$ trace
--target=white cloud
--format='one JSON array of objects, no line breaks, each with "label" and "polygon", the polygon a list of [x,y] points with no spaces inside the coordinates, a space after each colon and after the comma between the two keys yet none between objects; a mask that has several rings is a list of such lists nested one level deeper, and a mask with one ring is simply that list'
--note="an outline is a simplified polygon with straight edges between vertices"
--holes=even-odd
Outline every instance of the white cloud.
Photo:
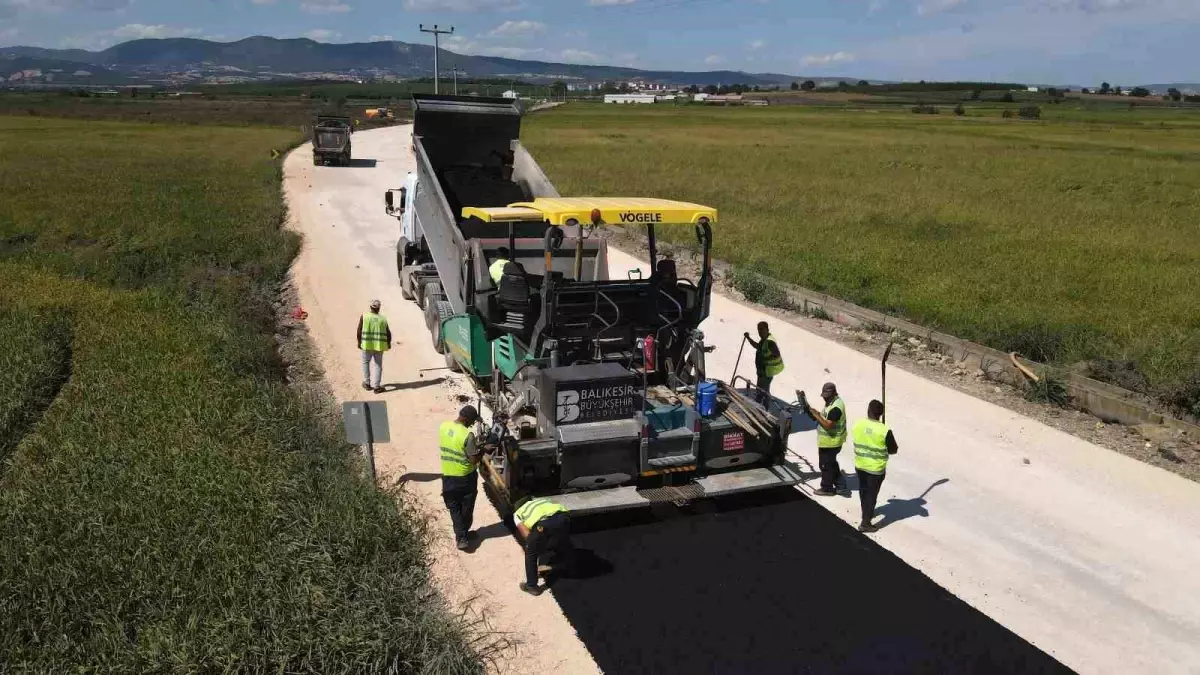
[{"label": "white cloud", "polygon": [[114,38],[120,40],[149,39],[157,39],[179,37],[192,37],[202,33],[201,29],[176,27],[160,24],[155,25],[139,24],[127,24],[107,32]]},{"label": "white cloud", "polygon": [[183,37],[200,37],[204,32],[198,28],[178,27],[160,24],[152,25],[135,23],[123,25],[114,29],[98,31],[87,35],[64,37],[60,42],[60,47],[93,50],[104,49],[118,43],[140,39],[157,39]]},{"label": "white cloud", "polygon": [[767,43],[763,40],[757,39],[751,42],[750,42],[748,46],[750,50],[755,51],[759,50],[766,46]]},{"label": "white cloud", "polygon": [[949,11],[967,4],[968,0],[921,0],[917,5],[916,11],[918,15],[927,16]]},{"label": "white cloud", "polygon": [[604,56],[588,51],[577,49],[549,50],[541,47],[529,48],[485,43],[458,35],[445,37],[442,41],[442,47],[455,53],[504,58],[585,64],[614,63],[618,65],[628,65],[637,59],[636,55],[630,53]]},{"label": "white cloud", "polygon": [[592,52],[576,49],[563,49],[554,60],[571,63],[586,63],[584,64],[596,63],[601,60],[601,56]]},{"label": "white cloud", "polygon": [[545,51],[541,48],[529,48],[489,44],[480,42],[461,35],[452,35],[441,38],[441,45],[444,49],[458,53],[482,56],[491,56],[518,59],[531,58]]},{"label": "white cloud", "polygon": [[520,21],[507,20],[490,31],[488,35],[494,37],[517,38],[523,38],[530,37],[545,32],[547,25],[541,22],[528,20],[518,20]]},{"label": "white cloud", "polygon": [[327,41],[334,38],[341,37],[339,32],[327,29],[314,29],[302,34],[306,37],[317,42]]},{"label": "white cloud", "polygon": [[628,5],[633,4],[638,0],[588,0],[588,4],[591,6],[605,6]]},{"label": "white cloud", "polygon": [[705,57],[704,62],[707,65],[716,65],[724,63],[725,59],[722,55],[709,55]]},{"label": "white cloud", "polygon": [[390,41],[395,40],[394,36],[387,34],[382,35],[371,35],[369,38],[369,42]]},{"label": "white cloud", "polygon": [[1092,14],[1113,11],[1121,11],[1139,9],[1150,9],[1172,4],[1171,0],[1030,0],[1026,0],[1026,5],[1035,10],[1041,9],[1075,11]]},{"label": "white cloud", "polygon": [[493,10],[505,10],[514,9],[520,6],[519,0],[403,0],[402,8],[409,11],[432,12],[442,11],[461,12],[473,12]]},{"label": "white cloud", "polygon": [[131,5],[134,0],[0,0],[0,17],[8,17],[29,12],[57,12],[77,10],[106,11],[113,11],[125,9]]},{"label": "white cloud", "polygon": [[801,60],[802,66],[824,66],[834,64],[854,62],[856,56],[850,52],[840,51],[835,53],[815,55],[806,55]]},{"label": "white cloud", "polygon": [[307,0],[301,3],[300,7],[302,11],[312,14],[325,14],[346,13],[352,10],[351,6],[338,0]]}]

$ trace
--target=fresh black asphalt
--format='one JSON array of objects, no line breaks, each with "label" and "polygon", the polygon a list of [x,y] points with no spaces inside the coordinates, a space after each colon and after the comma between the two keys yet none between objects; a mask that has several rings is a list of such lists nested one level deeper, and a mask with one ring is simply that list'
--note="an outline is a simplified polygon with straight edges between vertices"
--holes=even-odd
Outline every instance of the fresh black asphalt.
[{"label": "fresh black asphalt", "polygon": [[573,530],[579,560],[574,571],[553,581],[552,594],[604,673],[1070,673],[1059,662],[959,599],[798,491],[783,490],[705,502],[692,512],[670,509],[575,519]]}]

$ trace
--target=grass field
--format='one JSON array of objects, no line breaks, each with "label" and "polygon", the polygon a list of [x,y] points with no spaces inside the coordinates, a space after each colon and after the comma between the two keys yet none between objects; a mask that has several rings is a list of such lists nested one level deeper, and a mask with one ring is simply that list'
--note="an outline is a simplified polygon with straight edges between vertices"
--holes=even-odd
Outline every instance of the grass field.
[{"label": "grass field", "polygon": [[472,628],[453,615],[430,585],[424,523],[403,500],[377,490],[362,478],[361,460],[316,418],[319,411],[286,388],[273,344],[273,294],[298,246],[295,238],[283,232],[278,166],[269,151],[296,142],[295,132],[275,129],[146,125],[0,117],[0,341],[0,672],[482,672]]},{"label": "grass field", "polygon": [[1045,106],[1041,123],[1000,118],[1003,105],[967,106],[967,115],[915,115],[898,108],[865,110],[800,107],[732,108],[572,105],[528,119],[522,137],[564,195],[633,194],[699,201],[721,209],[715,252],[724,260],[1000,348],[1074,367],[1156,395],[1177,408],[1200,415],[1200,239],[1195,236],[1200,211],[1200,114],[1178,110],[1117,107]]}]

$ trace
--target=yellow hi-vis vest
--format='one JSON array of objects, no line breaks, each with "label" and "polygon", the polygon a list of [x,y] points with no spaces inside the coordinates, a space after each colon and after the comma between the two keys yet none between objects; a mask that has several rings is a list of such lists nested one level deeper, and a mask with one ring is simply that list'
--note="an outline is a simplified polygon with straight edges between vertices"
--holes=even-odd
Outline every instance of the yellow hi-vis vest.
[{"label": "yellow hi-vis vest", "polygon": [[886,438],[889,432],[888,426],[884,423],[868,419],[861,419],[854,425],[852,434],[855,448],[855,468],[871,474],[882,475],[885,471],[889,457],[886,444]]},{"label": "yellow hi-vis vest", "polygon": [[387,340],[388,326],[387,320],[381,315],[370,311],[362,316],[362,324],[360,348],[362,351],[377,352],[384,352],[390,350],[390,345]]},{"label": "yellow hi-vis vest", "polygon": [[443,476],[456,477],[463,477],[471,475],[476,469],[468,460],[465,450],[468,437],[471,432],[469,428],[454,421],[448,421],[441,424],[439,432],[439,441],[441,461],[441,469]]},{"label": "yellow hi-vis vest", "polygon": [[832,428],[827,430],[818,424],[817,432],[818,448],[839,448],[845,443],[847,436],[847,420],[845,406],[841,398],[837,398],[823,410],[823,415],[827,420],[832,410],[837,409],[841,411],[841,417],[834,423]]},{"label": "yellow hi-vis vest", "polygon": [[489,268],[489,273],[491,278],[494,283],[498,284],[503,274],[504,267],[509,261],[500,257],[492,263]]},{"label": "yellow hi-vis vest", "polygon": [[514,515],[515,519],[527,527],[532,529],[539,521],[554,514],[566,512],[568,510],[563,506],[546,498],[535,498],[528,501],[519,508]]},{"label": "yellow hi-vis vest", "polygon": [[768,349],[768,345],[776,345],[776,351],[778,351],[777,344],[772,335],[769,335],[759,343],[759,347],[766,376],[772,378],[784,371],[784,363],[781,356],[776,356],[770,353]]}]

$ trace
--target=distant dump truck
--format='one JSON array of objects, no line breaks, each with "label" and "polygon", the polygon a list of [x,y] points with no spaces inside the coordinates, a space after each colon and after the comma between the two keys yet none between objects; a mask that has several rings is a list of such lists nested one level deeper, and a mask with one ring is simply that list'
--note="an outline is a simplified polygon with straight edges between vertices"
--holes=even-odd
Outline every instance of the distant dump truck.
[{"label": "distant dump truck", "polygon": [[331,162],[337,165],[348,166],[351,161],[351,136],[353,132],[353,127],[350,118],[345,116],[318,116],[314,126],[313,143],[313,165],[321,165]]}]

